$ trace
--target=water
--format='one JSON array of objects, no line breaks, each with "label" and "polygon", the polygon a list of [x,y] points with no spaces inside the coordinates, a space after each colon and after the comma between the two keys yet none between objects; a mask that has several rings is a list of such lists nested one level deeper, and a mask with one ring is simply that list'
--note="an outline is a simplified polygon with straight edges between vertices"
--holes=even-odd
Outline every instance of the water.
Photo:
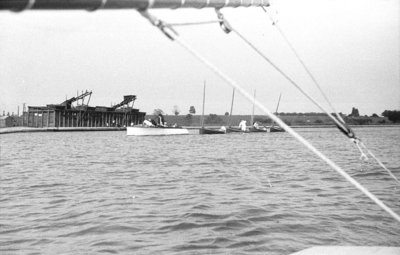
[{"label": "water", "polygon": [[[286,254],[316,245],[377,245],[400,246],[400,225],[328,166],[313,155],[286,133],[213,135],[209,136],[194,135],[167,137],[127,137],[124,132],[84,132],[56,133],[25,133],[0,136],[1,153],[0,168],[0,254],[239,254]],[[335,129],[302,129],[298,131],[398,213],[400,213],[400,186],[372,161],[362,163],[358,150]],[[355,130],[379,158],[400,178],[400,128],[362,128]]]}]

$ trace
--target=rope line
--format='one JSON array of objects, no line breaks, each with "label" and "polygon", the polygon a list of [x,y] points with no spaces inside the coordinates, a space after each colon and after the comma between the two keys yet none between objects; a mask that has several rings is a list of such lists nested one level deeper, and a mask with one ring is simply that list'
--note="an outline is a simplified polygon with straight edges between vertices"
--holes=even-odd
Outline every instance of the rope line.
[{"label": "rope line", "polygon": [[368,159],[367,155],[364,152],[360,145],[360,141],[355,139],[353,139],[353,141],[356,145],[361,155],[360,156],[360,160],[364,160],[367,161]]},{"label": "rope line", "polygon": [[[276,116],[268,109],[259,102],[258,100],[254,100],[254,103],[266,114],[283,128],[290,134],[306,147],[313,152],[341,175],[372,200],[379,206],[388,213],[400,223],[400,216],[393,211],[374,195],[366,189],[331,160],[328,158],[310,143],[292,129]],[[185,41],[178,37],[174,39],[178,43],[201,62],[208,67],[208,68],[233,87],[246,98],[251,102],[252,100],[252,96],[239,86],[236,82],[232,80],[204,58],[198,53],[191,48]]]},{"label": "rope line", "polygon": [[[270,118],[306,147],[324,161],[347,180],[384,210],[396,220],[400,223],[400,216],[387,206],[378,198],[373,194],[365,188],[342,169],[334,162],[327,157],[299,134],[286,124],[279,118],[275,115],[266,107],[257,100],[255,98],[254,102],[256,106],[260,109]],[[253,101],[253,97],[233,80],[228,76],[221,71],[215,66],[196,51],[185,41],[181,38],[175,33],[170,33],[167,35],[171,35],[173,40],[195,57],[209,69],[235,89],[251,102]],[[168,28],[168,26],[163,26],[164,28]],[[150,20],[151,23],[154,24],[154,22]],[[147,17],[151,17],[149,14]]]},{"label": "rope line", "polygon": [[267,15],[279,33],[287,44],[302,66],[315,85],[318,89],[321,94],[339,119],[341,121],[345,124],[345,122],[333,105],[322,88],[319,83],[304,62],[293,45],[280,27],[277,23],[272,17],[270,13],[263,7],[261,7]]},{"label": "rope line", "polygon": [[265,60],[278,72],[288,81],[294,86],[306,97],[312,102],[321,110],[327,114],[335,123],[340,129],[344,130],[348,130],[350,129],[343,124],[343,123],[333,116],[333,115],[314,99],[306,92],[291,78],[280,68],[275,64],[253,44],[249,41],[237,30],[231,27],[232,31],[257,53]]},{"label": "rope line", "polygon": [[[388,172],[390,176],[400,184],[399,180],[396,177],[380,160],[376,157],[372,153],[365,145],[365,144],[360,141],[360,139],[357,139],[354,133],[351,129],[346,123],[345,121],[338,112],[333,105],[319,83],[304,62],[293,45],[285,34],[281,28],[273,18],[271,14],[262,6],[261,7],[277,30],[289,47],[295,56],[315,85],[319,91],[331,108],[335,113],[337,118],[341,121],[345,130],[341,129],[343,128],[339,126],[337,127],[354,142],[359,150],[361,154],[360,159],[363,160],[368,160],[368,158],[360,146],[361,145],[382,168]],[[352,138],[356,138],[355,140]]]},{"label": "rope line", "polygon": [[393,172],[388,169],[372,152],[366,147],[364,143],[360,142],[361,147],[365,149],[370,156],[374,158],[381,167],[386,170],[393,179],[396,180],[397,183],[400,184],[400,182],[397,177],[393,174]]}]

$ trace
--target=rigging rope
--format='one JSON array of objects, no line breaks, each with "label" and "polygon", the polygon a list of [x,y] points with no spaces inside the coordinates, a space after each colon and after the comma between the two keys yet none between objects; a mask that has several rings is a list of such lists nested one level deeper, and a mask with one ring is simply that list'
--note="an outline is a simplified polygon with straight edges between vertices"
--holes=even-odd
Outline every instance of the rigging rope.
[{"label": "rigging rope", "polygon": [[[261,104],[258,100],[254,100],[255,105],[265,113],[269,117],[306,147],[324,161],[347,180],[389,214],[400,223],[400,216],[387,206],[383,202],[354,179],[339,166],[327,157],[299,134],[286,124],[279,118],[272,113],[268,108]],[[158,27],[168,37],[176,42],[196,58],[217,75],[240,93],[251,102],[253,100],[252,96],[234,81],[196,51],[173,30],[170,27],[160,20],[149,14],[147,10],[142,11],[138,11],[154,25]]]},{"label": "rigging rope", "polygon": [[376,157],[365,145],[364,143],[360,141],[360,144],[363,149],[365,149],[370,156],[373,157],[380,166],[387,171],[392,178],[397,181],[398,184],[400,184],[400,182],[396,176]]},{"label": "rigging rope", "polygon": [[[230,29],[249,46],[256,52],[265,60],[278,72],[287,80],[294,86],[305,96],[330,117],[339,128],[350,138],[355,138],[355,135],[353,131],[343,123],[335,117],[333,115],[314,99],[306,92],[291,78],[280,68],[275,64],[253,44],[242,35],[239,31],[235,29],[230,25],[229,25]],[[226,21],[225,19],[225,23],[230,24]]]},{"label": "rigging rope", "polygon": [[337,126],[341,132],[343,132],[349,139],[355,143],[357,147],[361,154],[360,159],[363,160],[369,160],[365,153],[363,149],[367,151],[383,169],[387,171],[392,178],[399,184],[400,184],[399,180],[396,177],[376,156],[372,154],[372,153],[359,138],[356,137],[352,129],[347,125],[345,121],[338,112],[333,105],[326,94],[323,90],[321,86],[305,63],[302,59],[293,45],[280,27],[274,19],[273,19],[271,14],[262,6],[261,7],[268,16],[270,20],[289,47],[310,78],[318,89],[321,94],[334,112],[336,116],[333,117],[337,118],[341,122],[342,126],[338,125]]},{"label": "rigging rope", "polygon": [[335,108],[322,89],[322,88],[310,70],[297,52],[293,45],[289,40],[283,31],[277,23],[272,17],[270,13],[263,7],[261,7],[268,16],[272,23],[278,31],[282,37],[296,57],[313,82],[316,86],[321,94],[334,112],[341,122],[345,123],[341,116]]},{"label": "rigging rope", "polygon": [[[344,121],[340,116],[340,115],[336,113],[336,117],[334,116],[306,92],[292,79],[285,73],[264,54],[253,44],[238,31],[231,26],[229,22],[225,19],[221,13],[219,13],[218,16],[220,19],[224,19],[224,27],[229,28],[229,32],[232,31],[256,52],[265,60],[277,71],[285,78],[294,86],[305,96],[324,112],[334,121],[339,130],[358,146],[361,154],[361,158],[366,158],[365,154],[361,148],[357,144],[362,141],[356,136],[354,132]],[[382,162],[380,162],[374,155],[373,157],[378,163],[381,166],[400,184],[398,180],[390,170],[384,166]],[[364,144],[363,148],[369,151],[367,147]]]}]

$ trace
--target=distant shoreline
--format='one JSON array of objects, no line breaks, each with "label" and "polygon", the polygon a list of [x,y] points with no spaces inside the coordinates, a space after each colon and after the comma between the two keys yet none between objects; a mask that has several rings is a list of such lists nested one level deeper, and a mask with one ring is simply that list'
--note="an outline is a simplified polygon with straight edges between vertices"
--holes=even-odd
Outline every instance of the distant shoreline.
[{"label": "distant shoreline", "polygon": [[[6,128],[0,128],[0,134],[24,133],[45,132],[82,132],[105,131],[126,131],[126,127],[68,127],[54,128],[50,128],[44,127],[46,128],[22,127],[8,127]],[[390,124],[385,125],[351,125],[351,127],[356,128],[366,128],[371,127],[378,128],[400,127],[400,125]],[[335,125],[300,125],[296,126],[290,126],[295,129],[302,128],[335,128]],[[202,126],[183,126],[183,127],[191,130],[200,129]],[[216,127],[218,126],[212,125],[206,125],[206,127]]]},{"label": "distant shoreline", "polygon": [[75,132],[106,131],[124,131],[127,129],[123,127],[69,127],[51,128],[45,127],[41,128],[29,127],[24,127],[18,126],[20,127],[14,127],[0,128],[0,134],[22,133],[43,132]]}]

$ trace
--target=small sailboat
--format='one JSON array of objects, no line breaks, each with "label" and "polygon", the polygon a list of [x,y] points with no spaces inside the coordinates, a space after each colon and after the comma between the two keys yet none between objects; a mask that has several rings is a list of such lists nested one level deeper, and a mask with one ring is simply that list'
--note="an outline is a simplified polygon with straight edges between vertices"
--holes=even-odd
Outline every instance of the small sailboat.
[{"label": "small sailboat", "polygon": [[[279,125],[278,127],[274,121],[271,126],[269,128],[269,132],[285,132],[285,130],[281,127]],[[276,108],[275,115],[277,115],[278,110],[281,98],[281,93],[280,93],[277,106]]]},{"label": "small sailboat", "polygon": [[268,132],[268,130],[267,128],[262,126],[258,126],[258,123],[254,121],[254,117],[255,105],[256,91],[257,90],[254,90],[253,103],[252,113],[251,118],[251,122],[252,126],[249,128],[249,132],[255,133],[259,133]]},{"label": "small sailboat", "polygon": [[204,125],[204,116],[205,100],[205,96],[206,84],[204,81],[203,95],[203,99],[202,114],[201,123],[201,127],[199,130],[199,134],[224,134],[226,133],[226,129],[219,129],[205,128]]},{"label": "small sailboat", "polygon": [[239,127],[232,127],[231,125],[231,121],[233,109],[234,98],[235,94],[235,89],[233,89],[232,95],[231,106],[228,120],[227,127],[228,125],[227,132],[228,133],[242,133],[247,131],[247,129],[245,130],[243,130]]}]

